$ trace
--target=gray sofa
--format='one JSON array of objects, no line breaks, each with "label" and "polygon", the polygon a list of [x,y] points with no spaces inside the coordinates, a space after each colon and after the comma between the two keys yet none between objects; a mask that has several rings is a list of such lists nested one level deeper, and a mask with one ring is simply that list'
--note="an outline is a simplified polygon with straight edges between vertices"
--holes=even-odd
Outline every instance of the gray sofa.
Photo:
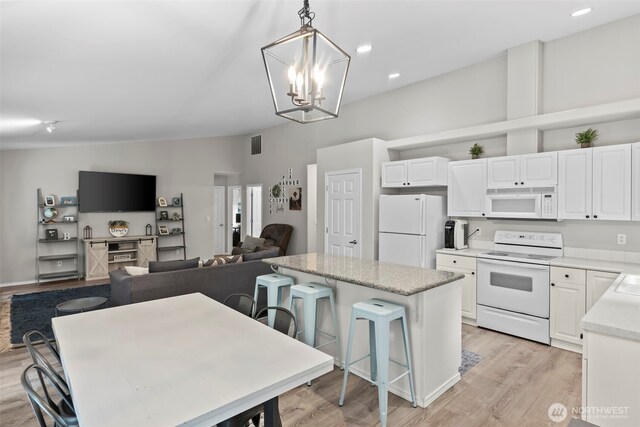
[{"label": "gray sofa", "polygon": [[[109,273],[111,282],[111,306],[117,306],[199,292],[222,303],[232,293],[245,293],[253,296],[256,276],[272,273],[271,267],[260,260],[250,261],[224,265],[154,273],[137,276],[131,276],[124,270],[114,270]],[[259,296],[260,306],[264,306],[265,296]]]}]

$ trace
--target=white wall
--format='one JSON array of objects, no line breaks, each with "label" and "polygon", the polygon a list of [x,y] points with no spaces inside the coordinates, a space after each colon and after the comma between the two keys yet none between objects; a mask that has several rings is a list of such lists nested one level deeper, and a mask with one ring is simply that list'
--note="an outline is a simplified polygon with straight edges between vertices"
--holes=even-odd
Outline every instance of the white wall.
[{"label": "white wall", "polygon": [[[213,222],[206,222],[206,217],[212,217],[214,171],[236,172],[241,170],[241,157],[237,147],[243,138],[232,137],[196,140],[151,142],[26,150],[0,150],[0,191],[2,204],[0,219],[0,283],[33,282],[35,275],[35,242],[39,219],[36,207],[36,189],[40,187],[44,194],[73,195],[78,187],[78,170],[84,170],[146,174],[157,175],[157,194],[170,198],[184,193],[185,225],[188,257],[209,257],[213,255]],[[108,237],[107,222],[111,219],[124,219],[130,222],[130,235],[144,235],[146,223],[152,223],[155,231],[154,213],[98,213],[80,214],[80,230],[86,225],[93,227],[93,237]]]}]

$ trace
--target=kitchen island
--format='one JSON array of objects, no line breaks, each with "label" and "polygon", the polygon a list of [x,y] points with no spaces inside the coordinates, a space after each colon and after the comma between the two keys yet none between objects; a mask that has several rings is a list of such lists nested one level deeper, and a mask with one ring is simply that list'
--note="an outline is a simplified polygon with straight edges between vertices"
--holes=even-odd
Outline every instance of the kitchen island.
[{"label": "kitchen island", "polygon": [[[459,279],[464,278],[462,274],[325,254],[312,253],[308,254],[263,259],[281,274],[294,277],[296,283],[307,283],[312,282],[332,286],[335,291],[338,321],[343,355],[345,355],[352,304],[371,298],[377,298],[404,305],[406,309],[414,373],[417,403],[424,408],[461,379],[458,370],[461,363],[461,288]],[[358,321],[353,346],[352,361],[369,353],[368,326],[365,321]],[[400,327],[400,322],[393,322],[391,331],[390,354],[392,360],[404,360]],[[332,333],[329,306],[320,302],[317,313],[319,330]],[[410,395],[407,376],[389,386],[389,391],[409,401]],[[364,378],[369,378],[369,358],[352,366],[351,372]],[[389,379],[396,378],[404,371],[393,363],[389,367]],[[320,350],[335,355],[335,345],[330,344]],[[318,334],[318,345],[324,343],[322,335]]]}]

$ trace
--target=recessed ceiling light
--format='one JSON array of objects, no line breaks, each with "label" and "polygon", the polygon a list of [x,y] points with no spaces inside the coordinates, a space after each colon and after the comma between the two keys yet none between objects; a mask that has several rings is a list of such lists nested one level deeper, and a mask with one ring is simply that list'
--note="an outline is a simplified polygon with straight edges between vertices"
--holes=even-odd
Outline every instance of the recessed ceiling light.
[{"label": "recessed ceiling light", "polygon": [[364,53],[368,52],[372,50],[372,45],[370,44],[364,44],[358,47],[357,46],[356,52],[359,53]]},{"label": "recessed ceiling light", "polygon": [[586,8],[579,10],[572,13],[571,15],[572,17],[576,17],[584,15],[590,13],[592,10],[592,8]]},{"label": "recessed ceiling light", "polygon": [[391,73],[393,74],[389,74],[388,78],[391,79],[395,79],[399,77],[401,75],[398,73]]}]

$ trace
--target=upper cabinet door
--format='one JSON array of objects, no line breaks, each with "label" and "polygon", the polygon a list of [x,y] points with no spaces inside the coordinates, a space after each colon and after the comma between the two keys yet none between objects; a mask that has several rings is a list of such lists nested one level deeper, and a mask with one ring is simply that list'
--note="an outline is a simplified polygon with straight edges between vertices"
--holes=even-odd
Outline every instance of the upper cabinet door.
[{"label": "upper cabinet door", "polygon": [[636,221],[640,221],[640,142],[632,144],[632,164],[633,162],[632,171],[632,220]]},{"label": "upper cabinet door", "polygon": [[590,219],[592,214],[592,149],[578,149],[574,150],[559,151],[558,156],[558,219]]},{"label": "upper cabinet door", "polygon": [[607,220],[631,220],[631,144],[623,144],[613,146],[593,148],[593,218]]},{"label": "upper cabinet door", "polygon": [[529,187],[557,186],[558,182],[558,152],[548,152],[546,153],[540,153],[524,155],[520,155],[520,184]]},{"label": "upper cabinet door", "polygon": [[409,160],[406,161],[407,167],[407,181],[409,186],[442,186],[447,185],[447,169],[448,159],[440,157],[430,157],[426,158],[422,158]]},{"label": "upper cabinet door", "polygon": [[480,217],[485,216],[484,210],[485,206],[485,199],[487,183],[487,159],[480,159],[476,160],[472,160],[449,162],[448,167],[448,183],[447,194],[448,216],[473,217]]},{"label": "upper cabinet door", "polygon": [[396,161],[394,162],[386,162],[382,163],[382,187],[402,187],[407,185],[407,161]]},{"label": "upper cabinet door", "polygon": [[487,174],[487,188],[511,188],[515,186],[520,186],[520,156],[508,156],[506,157],[489,158],[487,162],[488,173]]}]

